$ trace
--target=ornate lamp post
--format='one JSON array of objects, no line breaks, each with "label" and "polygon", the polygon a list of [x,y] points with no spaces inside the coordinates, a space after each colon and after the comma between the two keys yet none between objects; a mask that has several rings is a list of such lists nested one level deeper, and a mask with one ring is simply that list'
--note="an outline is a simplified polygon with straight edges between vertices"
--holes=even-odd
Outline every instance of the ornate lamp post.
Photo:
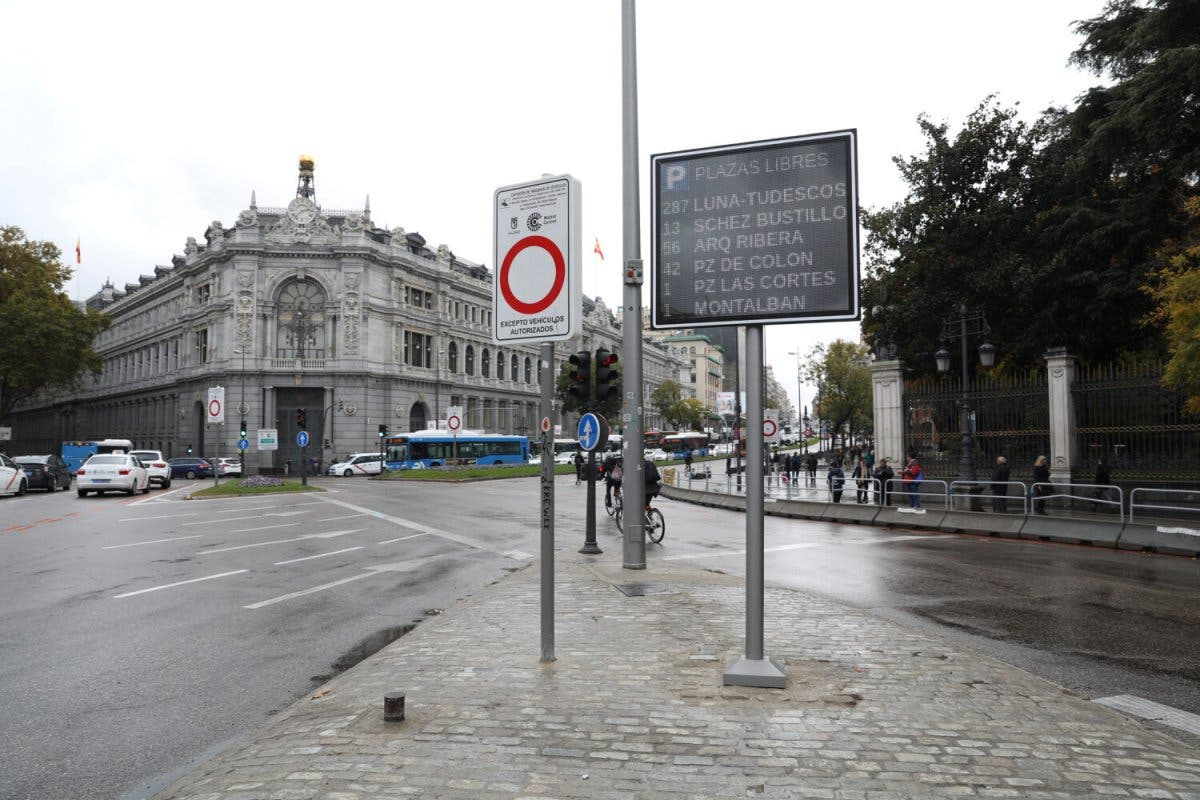
[{"label": "ornate lamp post", "polygon": [[975,481],[976,477],[973,455],[973,440],[972,436],[973,416],[969,394],[969,382],[967,344],[968,338],[977,337],[985,339],[978,349],[981,367],[989,368],[994,364],[996,349],[987,339],[991,331],[983,314],[968,314],[967,306],[961,305],[958,319],[949,319],[944,322],[940,337],[941,346],[934,355],[939,373],[947,373],[950,368],[951,354],[946,345],[958,339],[961,344],[961,365],[962,393],[960,422],[962,433],[962,441],[960,459],[960,480]]}]

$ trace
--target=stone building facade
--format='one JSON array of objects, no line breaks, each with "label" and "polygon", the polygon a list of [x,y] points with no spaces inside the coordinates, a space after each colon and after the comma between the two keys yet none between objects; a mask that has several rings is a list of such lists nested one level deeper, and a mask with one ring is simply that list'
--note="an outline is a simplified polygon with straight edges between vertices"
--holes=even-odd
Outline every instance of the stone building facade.
[{"label": "stone building facade", "polygon": [[[443,244],[431,249],[420,234],[375,226],[368,199],[362,210],[330,211],[316,205],[312,161],[302,159],[297,196],[284,208],[259,207],[254,197],[230,227],[214,220],[201,241],[188,237],[183,255],[118,289],[109,283],[85,302],[111,316],[112,326],[94,343],[104,368],[74,391],[43,396],[14,413],[12,453],[57,452],[63,440],[119,437],[168,454],[236,455],[240,420],[245,419],[252,445],[246,454],[248,466],[275,467],[298,460],[296,411],[304,408],[311,442],[307,454],[328,463],[335,454],[378,449],[380,423],[393,432],[422,429],[445,416],[448,405],[464,407],[466,428],[534,435],[539,428],[538,346],[498,346],[491,341],[492,274],[484,265],[463,259]],[[556,370],[576,349],[606,347],[619,352],[621,331],[603,302],[585,300],[584,332],[579,340],[556,347]],[[680,360],[659,345],[645,343],[643,396],[680,369]],[[206,423],[205,404],[211,386],[224,386],[227,406],[224,426]],[[279,452],[256,450],[255,431],[275,427],[279,433]],[[573,433],[573,420],[556,413],[556,422]]]}]

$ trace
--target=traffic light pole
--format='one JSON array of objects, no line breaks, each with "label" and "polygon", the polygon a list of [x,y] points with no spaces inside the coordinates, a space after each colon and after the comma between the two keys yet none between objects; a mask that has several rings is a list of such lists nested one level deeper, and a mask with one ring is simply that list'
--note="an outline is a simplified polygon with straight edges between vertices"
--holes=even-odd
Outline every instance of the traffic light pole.
[{"label": "traffic light pole", "polygon": [[636,17],[634,0],[622,0],[622,123],[623,264],[622,357],[624,364],[622,421],[625,429],[624,477],[622,488],[624,506],[623,521],[624,532],[623,567],[627,569],[646,569],[646,560],[643,515],[645,500],[643,457],[643,381],[641,317],[642,267],[640,252],[640,196],[637,112],[636,43]]},{"label": "traffic light pole", "polygon": [[587,472],[586,499],[585,528],[585,542],[579,553],[584,554],[602,554],[603,551],[599,548],[596,537],[596,489],[595,484],[596,462],[596,455],[594,450],[588,452],[588,458],[586,466]]}]

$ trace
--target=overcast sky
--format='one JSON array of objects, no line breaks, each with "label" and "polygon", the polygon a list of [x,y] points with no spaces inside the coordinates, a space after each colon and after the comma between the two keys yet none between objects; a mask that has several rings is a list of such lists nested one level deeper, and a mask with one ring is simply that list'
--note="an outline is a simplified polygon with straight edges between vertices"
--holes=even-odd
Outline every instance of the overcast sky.
[{"label": "overcast sky", "polygon": [[[618,305],[622,254],[620,4],[617,0],[357,3],[41,3],[0,1],[6,31],[0,57],[0,224],[20,225],[31,238],[55,241],[73,264],[76,234],[82,240],[81,292],[91,295],[109,275],[118,287],[170,259],[215,219],[230,227],[255,190],[261,206],[285,206],[295,194],[297,155],[310,152],[316,159],[317,201],[326,208],[361,208],[368,193],[375,223],[420,232],[432,246],[447,244],[458,256],[491,265],[491,202],[495,187],[566,171],[582,180],[584,239],[598,238],[607,258],[600,263],[586,246],[584,292]],[[957,124],[990,92],[1034,115],[1046,106],[1067,104],[1098,79],[1065,63],[1078,42],[1070,23],[1100,14],[1102,0],[1011,0],[1007,3],[744,0],[729,2],[643,0],[638,4],[639,98],[643,233],[648,240],[648,160],[651,153],[848,128],[859,130],[860,203],[874,208],[903,199],[904,187],[890,158],[918,151],[917,114]],[[786,354],[838,338],[858,339],[858,323],[769,326],[766,335],[767,359],[796,400],[796,359]]]}]

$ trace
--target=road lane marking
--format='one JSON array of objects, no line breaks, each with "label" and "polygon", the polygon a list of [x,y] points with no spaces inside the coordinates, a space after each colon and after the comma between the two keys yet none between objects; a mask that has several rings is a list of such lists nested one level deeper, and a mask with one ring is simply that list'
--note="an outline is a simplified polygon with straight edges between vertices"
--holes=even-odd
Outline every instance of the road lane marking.
[{"label": "road lane marking", "polygon": [[114,599],[119,599],[138,595],[163,589],[171,588],[188,584],[220,578],[243,573],[248,572],[248,569],[231,571],[168,584],[116,595],[115,594]]},{"label": "road lane marking", "polygon": [[141,499],[127,504],[129,507],[137,506],[158,501],[163,498],[190,487],[180,487],[180,488],[168,491],[152,496]]},{"label": "road lane marking", "polygon": [[[223,519],[222,522],[226,522],[248,520],[261,519],[267,517],[288,517],[300,515],[307,513],[302,511],[295,511],[293,512],[277,512],[240,517]],[[206,525],[213,524],[213,520],[204,520],[206,521],[183,523],[181,524],[185,526]],[[239,511],[243,511],[247,509],[236,509]]]},{"label": "road lane marking", "polygon": [[379,543],[379,545],[384,545],[394,543],[411,539],[431,535],[427,533],[418,533],[412,535],[389,540]]},{"label": "road lane marking", "polygon": [[335,551],[304,557],[277,562],[273,565],[284,565],[306,561],[363,549],[363,546],[357,546]]},{"label": "road lane marking", "polygon": [[197,555],[204,555],[265,546],[302,541],[319,538],[330,538],[360,532],[366,529],[350,529],[352,530],[336,531],[327,533],[311,534],[284,540],[275,540],[228,547],[197,551]]},{"label": "road lane marking", "polygon": [[245,609],[253,610],[320,591],[379,574],[378,572],[365,572],[318,586],[284,595],[244,606]]},{"label": "road lane marking", "polygon": [[[825,547],[834,547],[858,545],[873,545],[918,539],[938,539],[927,535],[915,534],[897,536],[868,540],[813,542],[798,543],[764,548],[764,553]],[[661,559],[665,561],[684,560],[690,560],[742,555],[747,554],[745,549],[703,553],[667,556]]]},{"label": "road lane marking", "polygon": [[1133,715],[1185,731],[1195,735],[1200,735],[1200,716],[1183,710],[1161,704],[1134,695],[1118,695],[1102,698],[1095,698],[1093,702]]},{"label": "road lane marking", "polygon": [[228,532],[232,533],[254,532],[257,531],[287,527],[293,527],[302,523],[287,523],[276,525],[265,526],[247,529],[241,529],[230,531]]},{"label": "road lane marking", "polygon": [[196,516],[199,514],[193,513],[184,513],[182,514],[173,514],[144,517],[130,518],[122,518],[117,521],[122,522],[130,522],[147,520],[166,519],[171,519],[175,518]]},{"label": "road lane marking", "polygon": [[319,523],[322,522],[334,521],[364,516],[364,514],[360,513],[355,513],[357,514],[352,514],[324,519],[316,521]]},{"label": "road lane marking", "polygon": [[201,538],[203,535],[196,535],[184,536],[136,542],[118,545],[106,546],[101,547],[101,550],[118,549],[141,545],[168,542],[197,538]]},{"label": "road lane marking", "polygon": [[239,508],[216,511],[215,513],[221,514],[230,513],[242,513],[247,511],[273,508],[274,505],[245,508]]}]

